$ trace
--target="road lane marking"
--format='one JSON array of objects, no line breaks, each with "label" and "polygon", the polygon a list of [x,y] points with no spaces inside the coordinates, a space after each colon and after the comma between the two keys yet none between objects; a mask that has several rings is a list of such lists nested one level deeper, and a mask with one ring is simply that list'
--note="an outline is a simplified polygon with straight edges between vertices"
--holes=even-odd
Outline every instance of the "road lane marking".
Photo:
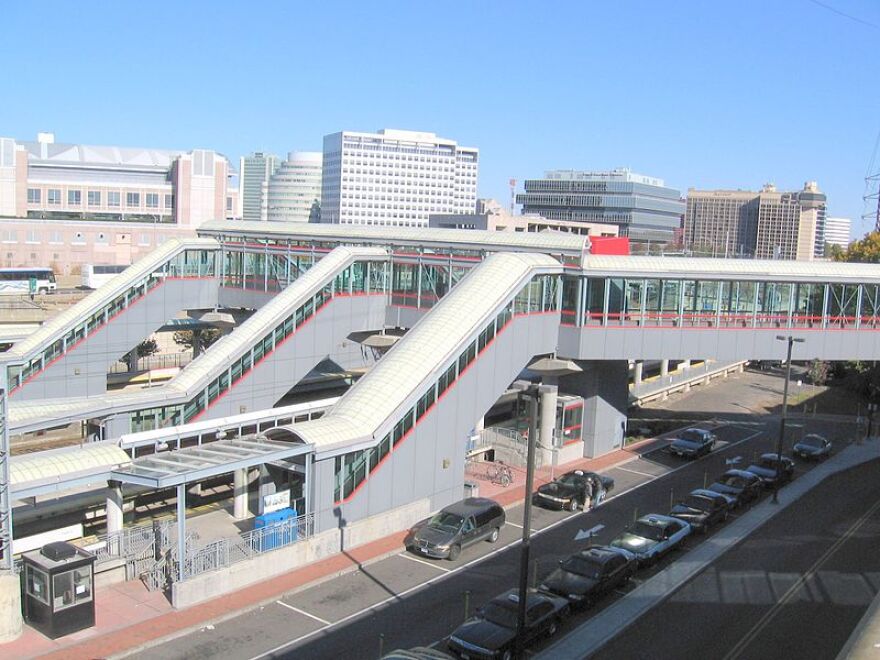
[{"label": "road lane marking", "polygon": [[[350,614],[334,622],[331,626],[307,633],[283,643],[271,649],[254,656],[248,660],[259,660],[263,658],[268,658],[315,635],[320,632],[326,632],[327,628],[334,628],[372,611],[378,611],[386,605],[410,594],[424,589],[459,572],[483,562],[522,543],[522,539],[517,539],[506,545],[497,547],[485,555],[476,558],[467,563],[457,566],[446,573],[409,588],[395,595],[389,596],[375,603]],[[606,502],[637,490],[659,478],[665,477],[678,471],[699,463],[702,458],[696,461],[685,463],[663,474],[619,492],[606,498]],[[536,531],[535,535],[548,532],[573,519],[573,515],[562,518]],[[723,448],[728,449],[748,441],[764,433],[761,429]],[[637,455],[624,463],[640,459]]]},{"label": "road lane marking", "polygon": [[447,573],[450,572],[450,569],[444,568],[434,563],[425,561],[416,557],[403,553],[399,553],[397,556],[428,566]]},{"label": "road lane marking", "polygon": [[328,621],[315,615],[309,613],[296,607],[284,602],[280,600],[276,600],[276,603],[293,611],[310,618],[321,623],[325,626],[331,626],[332,624]]},{"label": "road lane marking", "polygon": [[814,562],[810,567],[782,596],[761,618],[741,640],[724,656],[724,660],[732,660],[739,657],[744,651],[771,622],[776,615],[797,593],[811,579],[816,575],[821,566],[829,560],[845,542],[849,540],[859,529],[880,507],[880,501],[878,501],[865,513]]},{"label": "road lane marking", "polygon": [[622,467],[613,468],[611,469],[616,469],[627,472],[654,479],[659,477],[664,476],[669,473],[665,473],[658,475],[651,474],[627,468]]}]

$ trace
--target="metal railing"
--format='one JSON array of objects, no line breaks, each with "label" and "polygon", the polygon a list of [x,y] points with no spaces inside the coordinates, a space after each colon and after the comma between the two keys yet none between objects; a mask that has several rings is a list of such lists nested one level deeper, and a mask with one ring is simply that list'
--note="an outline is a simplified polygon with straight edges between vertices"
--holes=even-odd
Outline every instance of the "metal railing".
[{"label": "metal railing", "polygon": [[160,547],[166,547],[171,545],[171,533],[175,525],[174,520],[165,520],[149,525],[125,528],[115,533],[99,535],[94,543],[88,544],[88,549],[96,555],[96,564],[117,559],[127,559],[135,556],[142,552],[146,546],[153,544],[158,531]]},{"label": "metal railing", "polygon": [[[188,549],[184,569],[184,578],[190,578],[205,573],[225,568],[237,563],[254,558],[259,555],[279,549],[314,536],[314,514],[306,514],[277,524],[241,533],[238,537],[225,538],[214,541],[200,548],[192,550],[192,555]],[[173,574],[171,579],[177,579]]]},{"label": "metal railing", "polygon": [[128,364],[124,362],[117,362],[110,366],[109,373],[114,374],[130,373],[148,370],[180,367],[184,367],[193,361],[192,353],[186,352],[181,352],[179,353],[161,354],[142,357],[137,360],[134,369],[130,370]]}]

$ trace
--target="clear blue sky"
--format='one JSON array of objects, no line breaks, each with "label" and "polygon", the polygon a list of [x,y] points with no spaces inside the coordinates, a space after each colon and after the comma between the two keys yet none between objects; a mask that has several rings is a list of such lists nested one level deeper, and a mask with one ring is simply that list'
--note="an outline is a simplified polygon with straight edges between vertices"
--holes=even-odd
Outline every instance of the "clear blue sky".
[{"label": "clear blue sky", "polygon": [[858,218],[863,212],[864,179],[880,127],[880,83],[877,76],[877,45],[880,41],[880,4],[872,0],[730,0],[726,2],[579,2],[177,2],[5,2],[2,11],[3,38],[0,44],[0,135],[32,140],[39,129],[55,131],[58,141],[185,149],[211,147],[234,159],[252,150],[321,150],[322,135],[340,130],[373,130],[385,127],[427,130],[482,149],[478,195],[508,200],[508,178],[522,180],[556,168],[605,169],[621,165],[662,178],[676,188],[757,188],[768,180],[787,190],[814,179],[828,195],[830,214]]}]

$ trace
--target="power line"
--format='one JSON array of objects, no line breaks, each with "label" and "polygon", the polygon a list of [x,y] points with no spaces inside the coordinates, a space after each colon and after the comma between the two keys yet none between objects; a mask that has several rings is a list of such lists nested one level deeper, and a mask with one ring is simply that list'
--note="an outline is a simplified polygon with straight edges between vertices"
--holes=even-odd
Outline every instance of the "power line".
[{"label": "power line", "polygon": [[859,18],[839,10],[818,0],[808,0],[812,3],[845,18],[874,29],[880,30],[880,25]]}]

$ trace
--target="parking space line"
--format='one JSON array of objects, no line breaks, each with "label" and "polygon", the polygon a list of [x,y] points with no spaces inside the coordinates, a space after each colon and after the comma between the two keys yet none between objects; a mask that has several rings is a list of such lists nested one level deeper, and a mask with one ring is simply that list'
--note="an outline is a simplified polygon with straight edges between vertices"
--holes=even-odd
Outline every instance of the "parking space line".
[{"label": "parking space line", "polygon": [[[430,579],[425,582],[409,588],[393,596],[388,597],[345,616],[328,627],[335,627],[361,616],[370,611],[376,611],[393,601],[399,599],[426,588],[449,576],[445,575]],[[464,564],[459,565],[452,569],[446,569],[449,575],[457,573],[488,560],[498,554],[521,544],[521,538],[504,545],[500,545],[491,551]],[[270,657],[303,641],[316,635],[319,631],[314,631],[304,634],[280,644],[273,648],[253,656],[249,660],[257,660]],[[538,534],[547,532],[571,520],[574,516],[568,516],[555,521],[535,532]],[[608,497],[608,501],[640,489],[652,482],[646,481],[635,485]],[[746,442],[762,434],[764,431],[756,431],[748,436],[731,443],[726,449]],[[688,462],[674,468],[668,472],[654,478],[661,478],[684,469],[695,463]],[[638,460],[639,456],[627,461]],[[517,526],[513,522],[509,525]]]},{"label": "parking space line", "polygon": [[404,553],[398,553],[397,557],[398,556],[436,569],[447,573],[451,570],[447,569],[433,563],[422,560]]},{"label": "parking space line", "polygon": [[[523,526],[506,520],[505,524],[508,525],[515,527],[521,530],[524,529]],[[538,530],[532,529],[531,528],[531,533],[534,533]]]},{"label": "parking space line", "polygon": [[612,468],[646,477],[654,479],[663,476],[668,473],[665,473],[658,475],[651,474],[627,468],[619,467],[615,467],[617,468]]},{"label": "parking space line", "polygon": [[307,612],[280,600],[276,600],[276,603],[285,607],[293,611],[310,618],[321,623],[325,626],[333,625],[329,621]]}]

